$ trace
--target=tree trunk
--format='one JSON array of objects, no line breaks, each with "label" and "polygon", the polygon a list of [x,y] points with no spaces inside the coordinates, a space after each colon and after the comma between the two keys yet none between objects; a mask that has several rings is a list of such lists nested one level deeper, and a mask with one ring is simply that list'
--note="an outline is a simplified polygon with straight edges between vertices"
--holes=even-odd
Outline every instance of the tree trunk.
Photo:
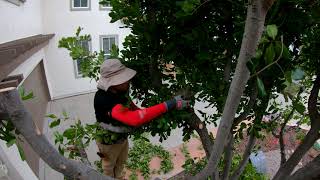
[{"label": "tree trunk", "polygon": [[223,152],[225,142],[227,139],[231,129],[236,112],[240,102],[240,100],[246,85],[249,78],[250,73],[246,65],[247,63],[254,55],[263,31],[264,27],[265,17],[269,8],[270,8],[274,1],[275,0],[253,0],[249,2],[247,13],[247,17],[246,21],[244,34],[239,55],[234,77],[229,90],[227,99],[225,104],[221,121],[219,125],[218,132],[212,151],[210,158],[207,165],[201,172],[196,175],[193,179],[201,179],[201,180],[213,175],[212,169],[216,169],[221,156]]},{"label": "tree trunk", "polygon": [[189,122],[188,120],[188,124],[197,132],[199,136],[204,149],[206,154],[207,160],[210,156],[210,151],[213,145],[213,142],[210,137],[209,134],[208,130],[205,124],[201,121],[197,115],[193,112],[191,116],[191,118]]},{"label": "tree trunk", "polygon": [[320,155],[317,156],[317,157],[310,162],[305,166],[301,168],[292,175],[289,179],[292,180],[311,179],[319,179],[320,177]]},{"label": "tree trunk", "polygon": [[305,137],[302,143],[298,147],[292,155],[283,166],[280,167],[273,179],[274,180],[283,180],[288,178],[293,170],[300,161],[307,151],[312,147],[316,140],[320,137],[319,134],[318,130],[311,129]]},{"label": "tree trunk", "polygon": [[232,163],[233,155],[233,151],[234,138],[232,134],[233,133],[230,133],[230,137],[227,145],[225,149],[225,157],[224,162],[225,166],[223,172],[221,180],[225,180],[229,179],[229,176]]},{"label": "tree trunk", "polygon": [[27,112],[19,96],[19,92],[15,89],[13,90],[0,93],[0,111],[8,114],[10,119],[16,128],[30,145],[33,149],[50,167],[63,174],[67,177],[71,179],[90,179],[109,180],[113,179],[113,178],[102,175],[91,167],[87,166],[80,162],[70,160],[59,154],[56,149],[52,146],[43,134],[39,131],[35,131],[35,125],[29,112]]},{"label": "tree trunk", "polygon": [[318,73],[315,82],[313,83],[313,87],[310,94],[308,102],[308,109],[311,122],[311,128],[300,145],[298,147],[292,155],[283,166],[280,167],[273,179],[278,180],[289,179],[289,177],[293,170],[302,158],[313,145],[314,144],[316,140],[318,140],[320,136],[319,132],[320,128],[320,116],[316,105],[320,87],[320,73]]}]

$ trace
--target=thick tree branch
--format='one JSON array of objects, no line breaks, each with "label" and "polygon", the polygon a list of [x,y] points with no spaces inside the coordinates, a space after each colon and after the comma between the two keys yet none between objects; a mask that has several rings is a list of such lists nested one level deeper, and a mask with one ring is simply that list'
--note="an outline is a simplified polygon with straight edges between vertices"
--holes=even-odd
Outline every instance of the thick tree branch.
[{"label": "thick tree branch", "polygon": [[312,87],[311,93],[309,97],[308,104],[308,110],[311,122],[311,127],[320,128],[320,124],[319,119],[320,119],[320,115],[318,111],[317,104],[318,97],[320,86],[320,72],[318,72],[317,75],[316,79],[313,84],[313,89]]},{"label": "thick tree branch", "polygon": [[[280,153],[281,157],[281,161],[280,166],[281,166],[286,162],[286,158],[285,147],[283,136],[285,135],[283,135],[284,131],[284,128],[282,128],[282,126],[279,134]],[[287,123],[283,123],[284,125],[285,128],[285,124]]]},{"label": "thick tree branch", "polygon": [[320,128],[320,118],[319,113],[317,109],[316,104],[320,87],[320,74],[318,74],[316,79],[314,82],[308,102],[308,106],[309,114],[311,122],[311,128],[307,134],[302,142],[295,151],[285,164],[279,168],[279,169],[274,177],[274,180],[281,180],[286,179],[289,177],[293,170],[300,161],[307,151],[312,147],[316,140],[318,140],[320,136],[319,132]]},{"label": "thick tree branch", "polygon": [[209,160],[207,165],[201,172],[196,175],[193,179],[204,179],[209,176],[213,177],[213,174],[212,170],[216,169],[221,156],[223,152],[224,146],[220,145],[225,144],[231,129],[236,112],[240,102],[241,97],[244,91],[246,85],[249,78],[249,71],[246,64],[254,55],[263,31],[264,27],[265,18],[268,10],[271,6],[275,0],[253,0],[248,4],[247,16],[244,34],[239,55],[234,77],[231,84],[226,102],[224,108],[220,124],[219,123],[218,133],[214,145],[212,149],[212,153]]},{"label": "thick tree branch", "polygon": [[248,145],[247,143],[246,148],[243,155],[242,160],[239,165],[238,167],[232,175],[230,179],[233,180],[237,180],[239,178],[248,162],[249,158],[249,157],[254,146],[256,141],[256,138],[253,133],[251,133],[249,138]]},{"label": "thick tree branch", "polygon": [[67,177],[73,179],[96,179],[103,180],[114,179],[101,174],[92,168],[87,166],[80,162],[70,160],[59,154],[56,149],[52,146],[46,138],[40,131],[36,131],[35,125],[29,112],[27,112],[19,96],[19,92],[15,89],[13,90],[0,93],[0,112],[5,112],[9,114],[10,119],[16,128],[30,145],[33,149],[50,167],[63,174]]},{"label": "thick tree branch", "polygon": [[319,132],[314,130],[315,129],[311,129],[307,134],[302,142],[295,151],[292,155],[287,161],[287,162],[282,165],[277,172],[273,179],[276,180],[280,180],[287,179],[293,170],[300,161],[307,151],[312,147],[315,142],[320,136],[319,137]]},{"label": "thick tree branch", "polygon": [[[274,131],[278,130],[275,128],[275,129],[271,131],[271,133],[275,138],[279,138],[279,134],[278,134]],[[270,121],[278,121],[278,120],[281,116],[281,114],[277,114],[279,115],[272,120]]]},{"label": "thick tree branch", "polygon": [[[285,119],[281,126],[278,138],[279,138],[280,149],[281,159],[281,167],[286,161],[285,146],[283,137],[284,135],[285,128],[289,120],[290,120],[294,113],[295,109],[296,108],[292,108],[291,112],[289,114]],[[299,93],[298,96],[300,95]]]},{"label": "thick tree branch", "polygon": [[229,176],[231,168],[233,155],[234,138],[232,134],[233,133],[230,133],[229,138],[229,140],[227,146],[225,148],[224,165],[225,164],[222,176],[222,178],[220,179],[225,180],[229,179]]},{"label": "thick tree branch", "polygon": [[306,165],[305,166],[301,168],[292,175],[289,179],[292,180],[311,179],[319,179],[320,177],[320,155],[318,155],[318,156]]},{"label": "thick tree branch", "polygon": [[[283,137],[284,137],[285,128],[288,122],[292,117],[295,111],[295,110],[294,106],[293,106],[292,110],[290,112],[286,118],[285,118],[283,123],[282,123],[279,134],[280,153],[281,155],[281,167],[286,161],[285,146]],[[293,105],[298,102],[299,102],[301,93],[303,92],[303,90],[301,87],[297,95],[297,98],[293,101],[292,105],[293,103]]]},{"label": "thick tree branch", "polygon": [[91,164],[89,160],[88,159],[87,153],[86,152],[84,148],[83,142],[81,141],[80,147],[78,147],[78,151],[80,155],[81,159],[81,160],[85,165],[90,166],[91,166]]},{"label": "thick tree branch", "polygon": [[213,143],[209,135],[208,129],[207,128],[205,124],[201,121],[197,115],[193,112],[191,116],[191,118],[189,122],[188,120],[188,124],[197,132],[199,136],[206,154],[206,157],[209,158],[211,153],[210,151],[213,145]]}]

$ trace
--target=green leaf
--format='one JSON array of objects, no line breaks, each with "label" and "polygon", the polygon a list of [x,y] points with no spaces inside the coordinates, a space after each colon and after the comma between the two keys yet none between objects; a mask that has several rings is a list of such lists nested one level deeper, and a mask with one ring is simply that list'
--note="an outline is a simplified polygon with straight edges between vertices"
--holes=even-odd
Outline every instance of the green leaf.
[{"label": "green leaf", "polygon": [[16,143],[16,139],[14,138],[12,139],[8,142],[6,143],[7,147],[11,147],[12,145]]},{"label": "green leaf", "polygon": [[79,26],[76,31],[76,36],[79,36],[80,33],[83,28],[82,28]]},{"label": "green leaf", "polygon": [[266,96],[266,93],[264,85],[262,81],[258,76],[257,79],[258,91],[261,96]]},{"label": "green leaf", "polygon": [[59,144],[58,150],[61,155],[64,155],[64,150]]},{"label": "green leaf", "polygon": [[304,115],[304,113],[306,109],[304,105],[300,102],[297,102],[293,104],[293,105],[295,109],[296,111],[297,109],[297,113],[298,112],[302,115]]},{"label": "green leaf", "polygon": [[268,25],[267,28],[267,35],[273,39],[274,41],[277,35],[278,31],[278,30],[276,25]]},{"label": "green leaf", "polygon": [[119,58],[119,49],[114,43],[111,48],[110,54],[110,58]]},{"label": "green leaf", "polygon": [[284,46],[283,48],[283,52],[282,57],[286,59],[290,59],[290,52],[288,48],[289,47]]},{"label": "green leaf", "polygon": [[68,139],[73,139],[75,137],[76,133],[76,129],[71,128],[66,130],[65,130],[63,134],[63,136],[67,138]]},{"label": "green leaf", "polygon": [[59,125],[60,125],[61,120],[59,119],[56,120],[51,122],[49,126],[51,128],[55,127]]},{"label": "green leaf", "polygon": [[19,94],[22,98],[23,97],[25,93],[25,90],[23,86],[21,86],[18,88]]},{"label": "green leaf", "polygon": [[[288,47],[280,41],[276,41],[274,45],[274,49],[276,53],[276,56],[277,58],[281,55],[282,58],[286,59],[290,59],[290,53]],[[282,50],[282,55],[281,53]]]},{"label": "green leaf", "polygon": [[288,81],[291,85],[292,81],[292,75],[291,77],[292,72],[291,71],[287,71],[286,73],[285,71],[285,77],[286,81]]},{"label": "green leaf", "polygon": [[260,43],[261,44],[262,44],[270,42],[269,39],[267,39],[264,35],[262,38],[261,36]]},{"label": "green leaf", "polygon": [[23,96],[21,97],[23,101],[28,100],[34,98],[34,96],[33,92],[31,92],[25,96]]},{"label": "green leaf", "polygon": [[256,51],[255,58],[260,59],[263,53],[261,49],[259,49]]},{"label": "green leaf", "polygon": [[265,54],[265,61],[267,64],[271,64],[274,60],[275,56],[275,53],[274,48],[272,42],[267,48]]},{"label": "green leaf", "polygon": [[292,73],[292,79],[295,80],[302,80],[305,76],[305,74],[303,70],[299,68],[295,69]]},{"label": "green leaf", "polygon": [[25,161],[25,156],[24,151],[20,145],[18,144],[17,143],[18,150],[22,161]]},{"label": "green leaf", "polygon": [[65,120],[69,119],[67,112],[64,110],[63,109],[62,115],[64,116]]},{"label": "green leaf", "polygon": [[57,117],[57,116],[53,114],[50,114],[48,115],[45,116],[52,119],[56,119]]}]

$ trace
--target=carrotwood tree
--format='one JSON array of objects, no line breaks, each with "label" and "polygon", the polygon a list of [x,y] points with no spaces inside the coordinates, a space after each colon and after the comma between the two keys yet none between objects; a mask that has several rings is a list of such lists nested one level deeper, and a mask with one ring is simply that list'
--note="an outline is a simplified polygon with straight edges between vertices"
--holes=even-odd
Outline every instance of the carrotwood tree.
[{"label": "carrotwood tree", "polygon": [[[294,173],[293,169],[320,136],[320,117],[317,102],[320,85],[320,46],[319,42],[320,2],[312,0],[305,1],[297,0],[263,0],[237,1],[183,0],[179,1],[165,0],[147,0],[143,1],[131,0],[111,0],[112,9],[110,13],[113,22],[120,20],[124,23],[124,28],[130,28],[132,33],[126,37],[120,57],[126,65],[136,70],[138,74],[133,80],[132,95],[139,98],[144,106],[149,106],[169,98],[175,94],[182,93],[191,97],[195,100],[204,100],[217,110],[214,115],[209,115],[200,111],[205,120],[201,121],[195,112],[174,112],[137,130],[136,132],[147,131],[153,135],[158,134],[162,139],[170,135],[171,130],[177,127],[183,128],[185,140],[194,130],[198,133],[206,153],[207,162],[204,168],[193,177],[187,173],[185,178],[196,179],[205,179],[209,177],[216,179],[238,179],[242,173],[257,139],[262,137],[262,130],[275,134],[279,139],[281,150],[281,166],[273,179],[287,179],[316,178],[320,175],[319,156],[304,167]],[[79,35],[79,30],[76,36],[62,39],[59,45],[69,50],[73,59],[84,59],[82,66],[88,77],[97,79],[98,75],[99,64],[103,61],[102,53],[92,53],[82,50],[78,41],[91,37]],[[309,123],[311,128],[301,143],[292,155],[287,160],[284,148],[283,138],[286,124],[294,117],[298,118],[298,123]],[[243,132],[247,133],[249,140],[240,162],[237,168],[231,168],[233,156],[234,141],[241,141]],[[219,121],[218,131],[215,139],[210,137],[206,125]],[[285,107],[279,105],[279,97],[284,97],[288,100]],[[276,115],[269,122],[264,121],[265,115]],[[223,160],[224,166],[221,170],[218,165]],[[251,120],[250,124],[243,123],[244,120]],[[271,132],[278,127],[280,132]]]}]

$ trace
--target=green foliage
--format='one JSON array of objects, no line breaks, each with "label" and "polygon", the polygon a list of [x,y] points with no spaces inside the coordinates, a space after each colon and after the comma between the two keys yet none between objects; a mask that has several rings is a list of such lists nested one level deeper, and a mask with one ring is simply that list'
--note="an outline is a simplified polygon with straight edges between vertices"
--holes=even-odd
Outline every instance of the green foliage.
[{"label": "green foliage", "polygon": [[98,172],[103,173],[102,164],[102,160],[101,159],[96,161],[95,160],[94,164],[96,167],[98,171]]},{"label": "green foliage", "polygon": [[266,27],[267,31],[267,35],[273,39],[273,41],[276,37],[278,32],[277,26],[275,25],[269,25]]},{"label": "green foliage", "polygon": [[[136,70],[138,74],[132,81],[132,91],[131,96],[137,97],[141,101],[143,106],[150,106],[171,98],[179,89],[187,89],[197,95],[193,98],[191,102],[205,100],[218,110],[215,114],[210,116],[202,114],[208,124],[217,122],[221,115],[230,83],[231,74],[225,75],[225,69],[229,61],[231,73],[234,69],[241,42],[246,11],[242,1],[225,2],[221,0],[215,2],[209,1],[202,2],[198,0],[166,1],[148,1],[144,2],[134,1],[105,0],[100,3],[111,3],[112,7],[110,14],[112,23],[121,20],[125,28],[130,28],[132,33],[126,37],[121,54],[115,48],[116,56],[120,56],[124,64]],[[251,78],[237,112],[244,110],[253,89],[257,86],[259,90],[259,98],[271,98],[266,96],[272,94],[283,92],[287,85],[286,81],[292,83],[290,72],[296,78],[295,71],[300,65],[298,50],[301,49],[300,44],[296,44],[298,38],[305,37],[296,35],[303,34],[317,36],[313,31],[317,31],[309,27],[312,18],[307,15],[309,11],[316,12],[313,7],[311,11],[304,7],[308,6],[300,1],[295,2],[285,0],[281,0],[271,9],[267,19],[267,26],[257,50],[256,56],[249,61],[248,67],[252,75],[258,78]],[[191,116],[185,112],[173,112],[165,115],[161,118],[152,122],[138,130],[137,134],[147,131],[154,135],[159,135],[161,140],[166,139],[176,127],[182,127],[185,141],[189,138],[192,130],[186,121]],[[73,59],[84,59],[84,62],[95,62],[84,67],[84,76],[98,80],[98,69],[104,58],[98,58],[96,53],[85,52],[79,49],[79,41],[90,38],[88,35],[80,35],[81,29],[78,29],[75,37],[62,38],[58,46],[68,49]],[[281,6],[290,7],[291,11],[285,12]],[[170,74],[162,72],[177,72],[175,77]],[[171,68],[167,68],[166,64],[173,64]],[[304,33],[307,28],[312,33]],[[305,25],[305,19],[308,25]]]},{"label": "green foliage", "polygon": [[138,177],[136,172],[132,172],[129,177],[129,180],[138,180]]},{"label": "green foliage", "polygon": [[258,89],[260,94],[262,95],[260,96],[266,96],[266,93],[264,85],[261,79],[259,78],[257,78]]},{"label": "green foliage", "polygon": [[[129,157],[127,163],[127,167],[132,171],[140,171],[145,179],[149,179],[150,173],[150,171],[149,164],[152,158],[156,156],[160,158],[161,159],[160,170],[156,173],[166,173],[170,172],[173,168],[173,164],[171,160],[171,156],[169,152],[165,150],[161,146],[157,145],[153,145],[145,138],[140,138],[138,139],[134,139],[133,143],[133,147],[129,150]],[[134,176],[134,172],[132,176],[133,176]],[[133,177],[131,178],[134,179]]]},{"label": "green foliage", "polygon": [[[210,116],[201,111],[201,115],[205,120],[206,124],[215,123],[221,116],[239,53],[243,32],[246,13],[246,2],[240,0],[232,1],[225,1],[221,0],[213,1],[186,0],[176,1],[169,0],[155,1],[129,1],[111,0],[110,2],[113,8],[110,13],[111,22],[121,21],[124,28],[130,28],[131,34],[127,36],[123,45],[123,50],[118,54],[125,65],[136,70],[138,74],[132,81],[132,89],[131,96],[137,97],[141,101],[143,106],[150,106],[169,99],[181,89],[190,91],[194,96],[192,102],[205,100],[216,109],[216,113]],[[238,115],[246,110],[251,95],[257,88],[259,93],[254,106],[249,112],[248,116],[256,117],[255,124],[248,128],[248,133],[252,133],[257,137],[264,137],[260,132],[263,128],[269,130],[276,126],[274,122],[268,123],[262,122],[262,116],[270,114],[280,114],[293,107],[301,114],[295,113],[293,117],[297,117],[301,123],[311,123],[307,117],[303,117],[305,100],[300,99],[287,107],[283,108],[276,102],[281,93],[289,103],[289,98],[293,100],[302,86],[310,87],[312,78],[320,65],[320,46],[319,13],[320,5],[319,1],[300,1],[278,0],[270,10],[266,19],[266,27],[261,39],[254,57],[246,65],[252,74],[237,110]],[[146,131],[153,135],[159,135],[161,140],[166,139],[177,126],[183,128],[184,141],[190,138],[193,130],[189,125],[190,113],[181,111],[169,113],[137,130],[134,136]],[[84,71],[88,70],[87,77],[98,79],[98,68],[104,58],[97,61],[97,56],[86,56],[84,52],[78,49],[80,37],[80,30],[78,30],[75,39],[71,37],[61,40],[61,47],[67,48],[74,59],[86,59],[99,62],[85,66]],[[242,138],[242,131],[248,126],[242,124],[237,133],[237,138]],[[165,64],[170,64],[174,66],[168,68]],[[169,72],[176,72],[175,77]]]},{"label": "green foliage", "polygon": [[[18,138],[22,143],[22,139],[20,138],[19,137],[20,132],[16,129],[10,119],[0,119],[0,139],[6,142],[7,147],[10,147],[15,144],[17,145],[19,153],[20,156],[23,161],[25,160],[25,155],[23,150],[19,143],[17,141]],[[24,101],[30,100],[34,98],[34,95],[32,91],[27,93],[22,85],[18,89],[19,94],[21,99]]]},{"label": "green foliage", "polygon": [[32,91],[26,94],[25,90],[23,86],[20,86],[18,89],[20,96],[23,101],[29,100],[34,98],[34,96]]},{"label": "green foliage", "polygon": [[304,131],[300,129],[296,134],[296,139],[302,141],[304,138],[306,134],[303,132]]},{"label": "green foliage", "polygon": [[84,77],[88,77],[97,81],[99,78],[100,65],[101,65],[105,58],[104,53],[103,51],[97,52],[93,52],[89,51],[83,47],[82,47],[81,43],[85,41],[91,41],[91,36],[89,35],[80,35],[82,28],[78,27],[75,37],[65,37],[60,40],[59,43],[58,47],[67,49],[70,53],[69,52],[70,57],[74,60],[79,60],[80,62],[80,66],[81,72]]},{"label": "green foliage", "polygon": [[[194,175],[201,171],[206,165],[207,164],[207,160],[205,158],[201,159],[197,158],[193,159],[190,157],[189,152],[185,153],[184,153],[186,160],[183,166],[186,172],[192,175]],[[239,179],[243,180],[252,179],[267,180],[268,178],[264,175],[257,172],[257,171],[251,163],[250,162],[245,166],[244,170]],[[231,166],[231,174],[238,166],[241,160],[241,156],[239,154],[235,154],[233,157],[232,163]],[[221,172],[223,169],[225,164],[224,163],[223,159],[221,159],[218,165],[218,168]]]}]

